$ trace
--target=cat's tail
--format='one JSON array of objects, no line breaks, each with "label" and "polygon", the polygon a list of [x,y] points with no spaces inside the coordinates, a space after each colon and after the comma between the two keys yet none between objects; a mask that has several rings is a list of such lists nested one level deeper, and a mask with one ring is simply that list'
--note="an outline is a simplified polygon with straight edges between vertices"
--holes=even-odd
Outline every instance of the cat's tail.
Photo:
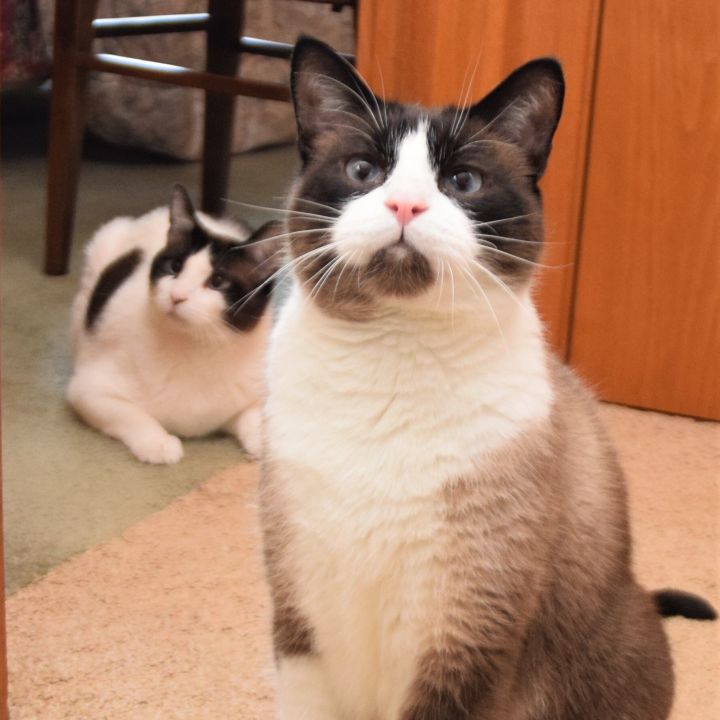
[{"label": "cat's tail", "polygon": [[652,595],[659,614],[664,617],[679,616],[690,619],[699,620],[717,620],[717,613],[711,604],[697,595],[674,589],[665,589],[654,592]]}]

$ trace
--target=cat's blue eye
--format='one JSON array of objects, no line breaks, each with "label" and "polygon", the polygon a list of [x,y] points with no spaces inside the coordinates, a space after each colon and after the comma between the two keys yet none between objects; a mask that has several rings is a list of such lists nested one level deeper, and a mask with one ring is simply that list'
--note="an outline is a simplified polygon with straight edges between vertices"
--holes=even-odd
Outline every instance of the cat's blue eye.
[{"label": "cat's blue eye", "polygon": [[220,273],[214,273],[210,278],[208,282],[209,287],[216,290],[221,288],[225,285],[226,281],[225,277]]},{"label": "cat's blue eye", "polygon": [[380,167],[365,159],[361,158],[352,158],[346,165],[346,172],[349,178],[360,183],[369,183],[375,181],[380,177],[382,172]]},{"label": "cat's blue eye", "polygon": [[478,191],[482,186],[482,179],[479,173],[473,170],[462,170],[452,173],[448,178],[448,183],[454,191],[461,193],[470,193]]}]

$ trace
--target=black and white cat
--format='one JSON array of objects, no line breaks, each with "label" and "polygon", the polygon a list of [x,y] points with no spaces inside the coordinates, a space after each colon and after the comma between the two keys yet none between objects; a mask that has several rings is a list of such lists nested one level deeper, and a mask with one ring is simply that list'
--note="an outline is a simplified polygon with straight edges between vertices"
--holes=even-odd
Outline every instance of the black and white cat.
[{"label": "black and white cat", "polygon": [[271,321],[270,300],[272,275],[279,263],[277,223],[268,223],[253,234],[243,224],[226,219],[215,219],[194,210],[186,191],[180,185],[174,187],[169,207],[160,207],[138,218],[118,217],[100,228],[88,244],[80,287],[73,306],[74,372],[67,391],[68,402],[87,423],[124,443],[139,460],[152,463],[175,463],[184,453],[180,439],[221,430],[234,434],[250,455],[259,453],[260,404],[263,392],[263,364]]}]

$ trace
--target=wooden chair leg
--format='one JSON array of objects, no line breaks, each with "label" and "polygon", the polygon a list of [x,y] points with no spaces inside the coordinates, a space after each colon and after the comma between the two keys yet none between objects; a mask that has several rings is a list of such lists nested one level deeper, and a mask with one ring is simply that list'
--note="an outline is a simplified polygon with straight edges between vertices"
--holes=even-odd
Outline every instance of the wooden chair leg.
[{"label": "wooden chair leg", "polygon": [[[203,147],[202,186],[202,209],[206,212],[216,214],[221,212],[223,198],[227,197],[236,96],[205,93],[205,113]],[[244,0],[209,0],[208,9],[210,16],[207,38],[206,68],[208,72],[234,76],[237,72],[239,57],[237,42],[242,33],[244,21]]]},{"label": "wooden chair leg", "polygon": [[76,66],[76,53],[88,50],[92,42],[92,21],[95,15],[97,0],[74,0],[70,2],[56,2],[49,147],[48,162],[45,271],[51,275],[61,275],[67,272],[74,222],[75,209],[85,116],[85,101],[87,81],[87,73]]}]

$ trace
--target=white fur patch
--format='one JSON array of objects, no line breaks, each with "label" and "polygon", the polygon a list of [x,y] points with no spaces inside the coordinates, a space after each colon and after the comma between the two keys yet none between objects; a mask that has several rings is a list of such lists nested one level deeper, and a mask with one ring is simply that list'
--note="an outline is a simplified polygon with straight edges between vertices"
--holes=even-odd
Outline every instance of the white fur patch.
[{"label": "white fur patch", "polygon": [[201,211],[196,211],[194,214],[195,220],[199,226],[211,235],[219,239],[223,239],[236,242],[246,239],[249,233],[245,228],[241,227],[232,220],[225,218],[219,219],[211,216]]},{"label": "white fur patch", "polygon": [[525,295],[526,313],[506,299],[504,341],[486,316],[479,312],[437,313],[407,307],[359,324],[327,317],[296,290],[284,307],[272,339],[269,363],[269,397],[266,409],[267,450],[286,481],[280,488],[294,533],[289,564],[303,615],[314,629],[324,679],[341,708],[337,717],[377,720],[395,719],[414,675],[418,655],[430,631],[436,580],[432,567],[441,537],[436,495],[448,480],[474,474],[486,455],[549,414],[551,395],[538,319]]}]

